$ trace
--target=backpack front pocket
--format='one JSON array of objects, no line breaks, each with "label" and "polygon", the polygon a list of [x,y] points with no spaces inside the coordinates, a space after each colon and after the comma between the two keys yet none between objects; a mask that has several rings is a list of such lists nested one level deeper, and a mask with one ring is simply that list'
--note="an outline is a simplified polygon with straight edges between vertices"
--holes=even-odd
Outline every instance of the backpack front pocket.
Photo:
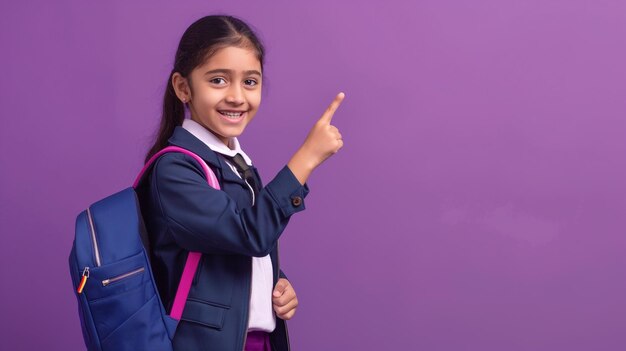
[{"label": "backpack front pocket", "polygon": [[150,275],[146,272],[148,268],[147,260],[143,251],[132,256],[110,264],[106,264],[99,267],[93,267],[89,269],[89,278],[86,283],[84,291],[88,301],[93,301],[123,293],[137,288],[150,281]]},{"label": "backpack front pocket", "polygon": [[[116,335],[133,335],[140,330],[142,318],[151,318],[143,321],[145,328],[155,328],[160,324],[159,319],[151,319],[160,315],[159,300],[156,292],[152,284],[144,251],[117,262],[96,267],[90,268],[90,275],[85,287],[84,291],[99,339],[103,341],[109,337],[114,331]],[[119,351],[119,344],[112,341],[117,338],[113,338],[106,344],[111,345],[116,344]]]}]

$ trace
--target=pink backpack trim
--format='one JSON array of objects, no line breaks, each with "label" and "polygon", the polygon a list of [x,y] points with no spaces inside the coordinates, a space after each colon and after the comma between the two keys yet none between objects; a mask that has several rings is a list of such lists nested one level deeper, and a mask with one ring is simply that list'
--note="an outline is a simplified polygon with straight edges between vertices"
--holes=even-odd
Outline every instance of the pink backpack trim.
[{"label": "pink backpack trim", "polygon": [[[172,308],[170,313],[170,317],[176,320],[180,320],[192,283],[196,271],[202,254],[198,252],[189,252],[186,262],[173,303]],[[201,157],[190,151],[176,146],[169,146],[161,150],[151,157],[140,172],[132,186],[136,188],[142,178],[147,170],[157,158],[166,153],[171,152],[178,152],[183,153],[194,158],[202,167],[206,176],[209,185],[215,189],[220,190],[218,181],[215,175]]]}]

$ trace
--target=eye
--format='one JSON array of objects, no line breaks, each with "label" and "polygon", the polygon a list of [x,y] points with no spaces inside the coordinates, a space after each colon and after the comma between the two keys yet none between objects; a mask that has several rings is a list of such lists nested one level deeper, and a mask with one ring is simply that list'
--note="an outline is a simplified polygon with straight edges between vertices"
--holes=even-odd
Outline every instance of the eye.
[{"label": "eye", "polygon": [[256,80],[252,79],[246,79],[245,81],[244,79],[244,84],[248,85],[249,86],[254,86],[258,85],[258,82]]},{"label": "eye", "polygon": [[214,84],[221,85],[225,84],[226,82],[224,78],[220,77],[218,77],[211,79],[209,82]]}]

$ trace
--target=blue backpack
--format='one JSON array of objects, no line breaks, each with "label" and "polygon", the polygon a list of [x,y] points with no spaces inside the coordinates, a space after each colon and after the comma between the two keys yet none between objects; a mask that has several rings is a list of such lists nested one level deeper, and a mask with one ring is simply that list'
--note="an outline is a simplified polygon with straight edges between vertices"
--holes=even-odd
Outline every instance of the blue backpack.
[{"label": "blue backpack", "polygon": [[167,315],[159,295],[150,266],[149,257],[144,242],[147,237],[135,189],[147,171],[158,157],[167,152],[181,152],[193,157],[203,168],[210,186],[219,189],[219,184],[213,172],[199,156],[185,149],[169,146],[158,152],[147,162],[136,179],[133,186],[98,201],[79,214],[76,220],[75,237],[69,257],[69,268],[77,299],[83,338],[89,351],[173,351],[172,342],[177,323],[181,316],[201,254],[196,252],[189,253],[170,314]]}]

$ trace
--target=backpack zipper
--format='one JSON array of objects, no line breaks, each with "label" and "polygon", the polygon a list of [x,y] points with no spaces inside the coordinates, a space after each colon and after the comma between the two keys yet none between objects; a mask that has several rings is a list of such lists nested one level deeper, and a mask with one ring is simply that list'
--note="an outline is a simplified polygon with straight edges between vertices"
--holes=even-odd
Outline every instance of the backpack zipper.
[{"label": "backpack zipper", "polygon": [[96,237],[95,228],[89,206],[87,209],[87,215],[88,217],[90,230],[93,244],[95,256],[95,262],[97,267],[100,267],[101,265],[100,255],[97,241]]},{"label": "backpack zipper", "polygon": [[139,268],[132,271],[112,278],[106,279],[102,281],[102,285],[106,287],[106,286],[110,284],[129,277],[142,272],[146,269],[143,266]]},{"label": "backpack zipper", "polygon": [[81,279],[80,280],[79,285],[77,288],[77,292],[78,294],[82,294],[83,291],[86,284],[87,279],[88,279],[90,274],[89,269],[89,267],[85,267],[82,273]]}]

